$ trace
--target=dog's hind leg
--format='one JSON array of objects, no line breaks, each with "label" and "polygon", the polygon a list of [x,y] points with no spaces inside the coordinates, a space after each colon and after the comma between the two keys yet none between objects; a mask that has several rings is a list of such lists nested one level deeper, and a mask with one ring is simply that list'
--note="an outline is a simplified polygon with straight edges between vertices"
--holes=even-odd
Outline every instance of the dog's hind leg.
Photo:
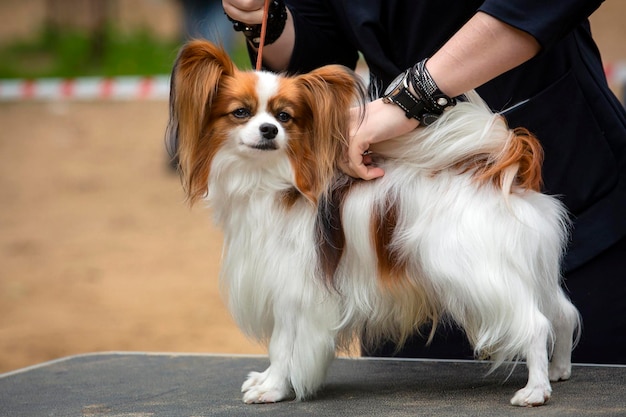
[{"label": "dog's hind leg", "polygon": [[518,391],[511,400],[511,404],[519,406],[534,406],[541,405],[548,401],[551,395],[551,388],[548,376],[548,342],[550,331],[550,324],[547,318],[538,311],[527,319],[534,320],[534,332],[527,346],[526,353],[526,362],[528,370],[528,381],[526,386]]},{"label": "dog's hind leg", "polygon": [[549,377],[550,381],[568,380],[571,374],[571,357],[574,335],[580,325],[579,313],[562,291],[560,291],[557,300],[557,309],[554,316],[551,321],[554,329],[555,339],[553,354],[549,369]]}]

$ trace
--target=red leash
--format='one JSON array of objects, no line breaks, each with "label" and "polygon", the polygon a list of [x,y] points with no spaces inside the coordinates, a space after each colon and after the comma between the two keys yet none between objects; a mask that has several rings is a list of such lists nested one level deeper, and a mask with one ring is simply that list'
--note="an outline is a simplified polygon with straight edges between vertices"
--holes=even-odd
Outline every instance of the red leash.
[{"label": "red leash", "polygon": [[263,49],[265,41],[267,27],[267,23],[270,3],[271,0],[265,0],[261,30],[258,52],[257,54],[256,69],[257,71],[261,70],[262,66],[262,57]]}]

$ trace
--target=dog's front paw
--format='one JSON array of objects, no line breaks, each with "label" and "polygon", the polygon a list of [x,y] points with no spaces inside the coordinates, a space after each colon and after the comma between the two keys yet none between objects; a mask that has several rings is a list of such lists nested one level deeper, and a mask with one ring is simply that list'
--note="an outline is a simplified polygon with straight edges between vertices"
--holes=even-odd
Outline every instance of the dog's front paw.
[{"label": "dog's front paw", "polygon": [[265,381],[269,372],[269,367],[265,372],[259,373],[261,372],[250,372],[247,379],[243,384],[241,390],[244,393],[250,390],[252,387],[260,385]]},{"label": "dog's front paw", "polygon": [[551,395],[551,390],[550,386],[538,385],[540,386],[530,387],[528,386],[516,392],[514,396],[511,400],[511,404],[517,406],[528,407],[539,406],[544,404],[550,399]]},{"label": "dog's front paw", "polygon": [[242,386],[243,398],[244,403],[248,404],[259,403],[272,403],[295,398],[289,385],[284,381],[275,380],[267,369],[264,373],[252,372],[249,374],[247,379]]}]

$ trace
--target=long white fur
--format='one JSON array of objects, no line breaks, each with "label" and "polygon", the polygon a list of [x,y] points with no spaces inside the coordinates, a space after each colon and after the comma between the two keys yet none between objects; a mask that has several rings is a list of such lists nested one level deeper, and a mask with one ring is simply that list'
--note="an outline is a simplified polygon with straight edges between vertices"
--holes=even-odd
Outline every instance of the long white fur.
[{"label": "long white fur", "polygon": [[[241,144],[240,131],[235,131],[215,156],[210,174],[208,199],[216,221],[225,232],[221,278],[233,316],[246,335],[269,343],[270,368],[260,373],[252,372],[242,388],[245,403],[274,402],[293,397],[308,398],[320,388],[339,344],[368,326],[368,332],[379,334],[402,332],[413,326],[418,299],[410,290],[393,293],[382,288],[377,273],[376,252],[369,234],[373,210],[391,195],[400,211],[392,248],[408,261],[407,283],[415,279],[442,311],[465,329],[478,354],[487,352],[497,365],[506,360],[526,357],[529,370],[529,383],[510,400],[515,405],[540,405],[551,396],[550,380],[569,378],[572,335],[578,323],[578,314],[560,287],[559,265],[567,235],[567,215],[558,199],[529,190],[514,190],[505,199],[502,190],[490,184],[478,185],[469,174],[447,170],[457,157],[481,151],[499,153],[511,136],[504,122],[474,97],[470,103],[462,103],[445,113],[442,121],[411,135],[379,145],[374,151],[383,156],[384,178],[354,185],[341,207],[346,246],[336,273],[334,290],[326,286],[319,274],[316,246],[316,208],[303,198],[290,207],[280,202],[282,193],[293,187],[294,174],[283,147],[272,152],[253,151]],[[259,84],[259,97],[269,97],[277,76],[263,74]],[[257,129],[260,122],[274,117],[262,112],[249,121],[245,129]],[[548,351],[554,344],[554,355],[548,372]],[[279,140],[289,141],[280,127]]]}]

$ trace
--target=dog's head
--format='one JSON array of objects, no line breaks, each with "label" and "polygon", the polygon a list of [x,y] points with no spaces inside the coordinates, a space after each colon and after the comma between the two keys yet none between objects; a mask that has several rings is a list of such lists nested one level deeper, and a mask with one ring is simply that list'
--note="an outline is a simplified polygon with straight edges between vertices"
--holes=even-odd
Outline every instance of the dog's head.
[{"label": "dog's head", "polygon": [[337,161],[346,144],[350,118],[349,111],[354,102],[363,99],[363,89],[353,72],[342,66],[327,66],[306,74],[289,77],[267,72],[242,71],[237,68],[224,50],[208,42],[197,40],[186,44],[180,52],[172,73],[170,99],[170,116],[167,133],[168,148],[171,154],[177,156],[187,196],[192,204],[206,194],[213,161],[220,152],[227,152],[231,160],[245,161],[247,167],[259,167],[259,175],[267,175],[268,164],[277,164],[277,158],[287,158],[292,172],[290,182],[300,193],[315,203],[323,192],[337,169]]}]

